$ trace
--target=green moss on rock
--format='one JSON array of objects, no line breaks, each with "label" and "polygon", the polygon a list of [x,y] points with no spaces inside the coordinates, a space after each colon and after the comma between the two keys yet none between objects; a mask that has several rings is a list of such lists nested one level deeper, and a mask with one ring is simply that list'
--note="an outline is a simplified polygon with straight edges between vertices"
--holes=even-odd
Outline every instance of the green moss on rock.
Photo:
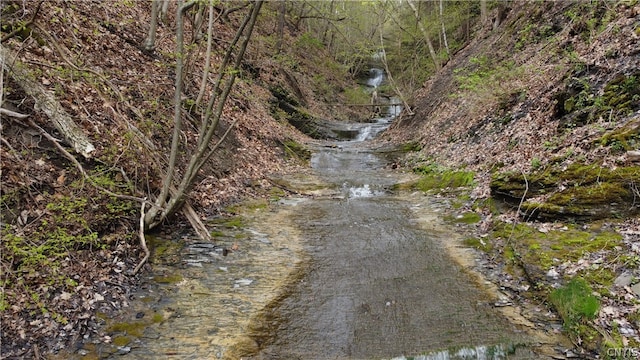
[{"label": "green moss on rock", "polygon": [[522,199],[527,200],[520,205],[527,219],[541,218],[546,219],[569,218],[586,220],[613,217],[629,216],[640,212],[635,200],[637,196],[634,189],[640,182],[640,168],[636,166],[622,167],[614,169],[609,169],[597,164],[573,164],[565,169],[555,165],[541,171],[527,175],[527,181],[521,173],[500,173],[494,174],[490,185],[493,196],[513,204],[520,204]]}]

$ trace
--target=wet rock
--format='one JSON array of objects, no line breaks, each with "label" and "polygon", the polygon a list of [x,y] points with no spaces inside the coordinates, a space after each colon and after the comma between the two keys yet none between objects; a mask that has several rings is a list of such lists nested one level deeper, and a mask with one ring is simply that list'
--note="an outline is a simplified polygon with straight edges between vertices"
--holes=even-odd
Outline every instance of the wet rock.
[{"label": "wet rock", "polygon": [[620,287],[629,286],[631,283],[633,277],[632,274],[625,272],[617,277],[614,282],[615,285]]},{"label": "wet rock", "polygon": [[519,206],[524,216],[529,219],[533,219],[555,221],[559,219],[586,220],[592,220],[610,217],[634,216],[639,212],[635,202],[635,195],[628,185],[640,181],[636,167],[632,166],[622,167],[612,169],[596,164],[583,165],[575,163],[565,168],[559,167],[551,167],[543,171],[530,173],[526,179],[523,174],[512,172],[498,173],[492,176],[490,187],[492,196],[497,199]]},{"label": "wet rock", "polygon": [[580,354],[579,354],[575,352],[571,349],[567,349],[564,354],[566,358],[580,358]]},{"label": "wet rock", "polygon": [[271,242],[268,238],[264,237],[261,237],[257,239],[262,243],[267,244],[271,244]]},{"label": "wet rock", "polygon": [[234,287],[247,286],[253,283],[254,280],[250,279],[238,279],[240,280],[236,280],[234,284]]},{"label": "wet rock", "polygon": [[513,304],[512,302],[505,299],[501,299],[501,300],[495,302],[494,305],[496,307],[502,307],[513,306]]},{"label": "wet rock", "polygon": [[127,346],[122,346],[124,347],[118,347],[117,354],[120,355],[125,355],[131,352],[131,347]]},{"label": "wet rock", "polygon": [[551,268],[546,274],[547,277],[555,280],[559,278],[560,274],[553,268]]},{"label": "wet rock", "polygon": [[187,265],[194,266],[202,267],[202,263],[205,263],[212,262],[208,259],[198,257],[200,258],[190,259],[184,259],[184,261]]},{"label": "wet rock", "polygon": [[636,162],[640,162],[640,150],[635,150],[631,151],[627,151],[626,155],[629,160],[629,161]]}]

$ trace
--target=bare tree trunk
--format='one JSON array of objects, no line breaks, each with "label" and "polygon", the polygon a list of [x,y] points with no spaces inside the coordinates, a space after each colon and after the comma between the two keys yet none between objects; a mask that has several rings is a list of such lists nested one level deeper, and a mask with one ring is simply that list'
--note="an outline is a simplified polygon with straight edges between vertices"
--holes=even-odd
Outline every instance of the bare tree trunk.
[{"label": "bare tree trunk", "polygon": [[183,13],[186,9],[183,9],[183,0],[178,0],[177,5],[176,27],[177,29],[176,42],[177,46],[176,55],[176,72],[174,102],[174,125],[170,155],[166,176],[163,182],[163,186],[160,194],[155,202],[156,207],[152,208],[146,215],[145,220],[145,225],[151,224],[152,220],[151,215],[156,216],[156,208],[163,208],[167,201],[169,195],[169,191],[173,183],[174,174],[180,141],[180,135],[182,124],[181,105],[181,99],[183,79],[184,43],[184,20]]},{"label": "bare tree trunk", "polygon": [[326,25],[323,31],[322,38],[322,43],[326,46],[329,44],[327,38],[331,28],[331,21],[333,20],[329,20],[333,17],[333,15],[335,7],[335,1],[331,0],[330,4],[329,13],[329,14],[326,20]]},{"label": "bare tree trunk", "polygon": [[196,6],[195,14],[193,17],[192,33],[192,37],[191,42],[194,43],[198,41],[202,38],[201,30],[204,22],[204,12],[206,8],[202,4],[196,3],[195,8]]},{"label": "bare tree trunk", "polygon": [[279,5],[278,14],[277,35],[276,54],[280,54],[282,50],[282,46],[284,39],[285,16],[286,14],[286,1],[282,0]]},{"label": "bare tree trunk", "polygon": [[486,0],[480,0],[481,18],[481,23],[484,27],[484,24],[488,17],[487,10],[487,4]]},{"label": "bare tree trunk", "polygon": [[497,15],[493,25],[493,30],[496,30],[502,23],[506,17],[509,10],[509,9],[504,2],[498,2],[497,9],[498,7]]},{"label": "bare tree trunk", "polygon": [[[306,13],[307,3],[305,2],[297,3],[297,4],[301,4],[300,7],[298,15],[297,15],[295,23],[293,24],[295,29],[298,30],[300,30],[300,25],[302,21],[305,17],[304,18],[305,11]],[[296,4],[296,2],[293,3]]]},{"label": "bare tree trunk", "polygon": [[162,22],[166,24],[167,20],[168,9],[170,2],[170,0],[158,0],[162,2],[162,6],[160,12],[160,18]]},{"label": "bare tree trunk", "polygon": [[151,18],[149,30],[148,34],[143,44],[143,49],[148,52],[152,52],[155,50],[155,46],[156,34],[158,22],[158,15],[160,8],[160,0],[152,0]]},{"label": "bare tree trunk", "polygon": [[420,20],[420,16],[418,10],[412,0],[407,0],[408,4],[414,12],[415,17],[419,28],[424,38],[427,43],[429,51],[435,66],[437,72],[439,69],[440,71],[441,65],[438,59],[431,40],[426,30],[422,24]]},{"label": "bare tree trunk", "polygon": [[445,30],[444,12],[443,10],[444,6],[443,4],[444,0],[440,0],[439,5],[439,15],[441,23],[442,34],[444,45],[446,50],[447,56],[448,58],[450,55],[450,51],[447,39],[446,28]]},{"label": "bare tree trunk", "polygon": [[196,109],[200,106],[206,87],[210,70],[211,56],[213,37],[214,10],[213,5],[209,5],[209,14],[207,34],[207,47],[205,57],[205,64],[202,77],[200,89],[195,103]]}]

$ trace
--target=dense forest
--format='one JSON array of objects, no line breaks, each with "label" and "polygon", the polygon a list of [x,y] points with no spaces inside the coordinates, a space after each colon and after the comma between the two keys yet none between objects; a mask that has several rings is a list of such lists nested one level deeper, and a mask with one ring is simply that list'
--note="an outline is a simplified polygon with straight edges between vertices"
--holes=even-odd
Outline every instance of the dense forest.
[{"label": "dense forest", "polygon": [[324,121],[367,122],[374,112],[366,106],[372,100],[361,84],[373,63],[384,68],[388,79],[377,91],[383,96],[397,96],[405,106],[401,115],[376,142],[401,147],[406,154],[393,168],[421,175],[423,180],[403,187],[454,198],[452,212],[464,214],[467,243],[521,282],[500,285],[510,288],[518,301],[538,301],[553,310],[565,323],[563,330],[585,357],[606,356],[609,349],[640,347],[640,220],[640,5],[637,0],[536,2],[518,1],[203,1],[8,1],[0,2],[2,67],[0,175],[2,358],[40,358],[105,335],[102,318],[113,316],[127,306],[129,293],[153,267],[148,260],[154,247],[146,241],[146,234],[187,231],[214,243],[206,220],[234,213],[232,205],[247,199],[260,199],[268,204],[288,193],[269,176],[301,172],[309,166],[305,143],[312,139],[340,140],[322,130]]}]

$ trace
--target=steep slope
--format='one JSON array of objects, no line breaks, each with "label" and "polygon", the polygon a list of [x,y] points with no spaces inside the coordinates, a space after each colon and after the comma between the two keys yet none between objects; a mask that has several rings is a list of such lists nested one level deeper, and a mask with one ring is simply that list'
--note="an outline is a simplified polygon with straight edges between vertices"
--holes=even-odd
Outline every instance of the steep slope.
[{"label": "steep slope", "polygon": [[[623,153],[608,146],[594,150],[593,141],[618,128],[637,128],[638,108],[638,8],[626,6],[623,1],[612,9],[613,4],[601,3],[593,6],[568,2],[537,4],[519,2],[512,4],[507,18],[499,28],[477,37],[457,54],[438,75],[425,84],[415,97],[415,115],[400,120],[388,134],[401,139],[419,141],[424,147],[422,154],[437,157],[456,166],[464,165],[483,170],[500,163],[504,170],[532,171],[531,160],[537,156],[544,164],[556,155],[571,147],[575,148],[575,157],[584,152],[603,158],[605,152],[615,158]],[[624,98],[619,100],[607,99],[605,93],[621,81],[628,87],[608,96]],[[626,146],[630,151],[635,142]],[[575,138],[581,138],[581,143],[575,143]],[[596,100],[601,101],[595,109]]]},{"label": "steep slope", "polygon": [[[99,190],[94,184],[124,196],[147,197],[157,193],[171,141],[175,69],[174,1],[170,6],[167,18],[158,28],[155,53],[140,50],[150,22],[150,1],[94,1],[2,2],[3,59],[9,68],[25,70],[33,85],[52,95],[96,149],[86,158],[72,151],[36,99],[23,89],[15,71],[3,71],[3,108],[29,116],[26,120],[3,115],[1,159],[2,283],[2,357],[35,357],[68,346],[94,331],[102,321],[95,313],[110,314],[126,305],[129,289],[138,279],[127,274],[144,256],[137,237],[140,204]],[[296,145],[306,137],[288,122],[293,116],[279,109],[277,95],[284,94],[299,105],[295,110],[310,121],[316,118],[348,118],[354,115],[317,105],[321,102],[340,102],[341,91],[350,87],[346,70],[334,63],[317,44],[292,26],[284,29],[282,51],[275,49],[275,9],[268,2],[263,9],[214,139],[215,143],[235,121],[235,128],[199,174],[188,200],[202,219],[225,212],[225,206],[246,196],[268,199],[273,193],[268,174],[299,169],[300,163]],[[187,22],[187,78],[182,96],[185,125],[181,135],[187,147],[195,143],[199,115],[190,105],[198,95],[206,45],[204,30],[193,31],[194,15]],[[216,7],[217,20],[214,25],[213,64],[219,63],[243,16],[243,2],[223,2]],[[178,214],[163,231],[172,232],[185,228],[183,216]],[[93,183],[85,180],[76,165],[82,166]],[[66,156],[54,141],[70,152]],[[211,73],[209,83],[218,75]]]},{"label": "steep slope", "polygon": [[[562,317],[568,316],[550,292],[575,277],[584,277],[597,293],[603,310],[578,319],[565,319],[566,329],[584,350],[605,353],[605,348],[639,345],[638,311],[633,304],[640,294],[630,288],[625,274],[640,275],[637,265],[628,259],[637,258],[640,243],[639,198],[640,168],[637,155],[640,143],[640,5],[635,1],[604,2],[509,2],[506,19],[494,30],[489,23],[431,79],[419,90],[415,98],[415,115],[401,118],[386,135],[387,139],[419,145],[420,150],[407,156],[405,166],[416,167],[434,163],[474,171],[476,184],[465,211],[475,211],[481,220],[473,228],[477,235],[469,243],[491,254],[487,261],[499,260],[500,266],[515,275],[516,282],[499,278],[502,286],[512,289],[514,298],[532,297],[549,301]],[[511,207],[499,212],[491,200],[505,200]],[[524,219],[531,223],[514,225]]]}]

